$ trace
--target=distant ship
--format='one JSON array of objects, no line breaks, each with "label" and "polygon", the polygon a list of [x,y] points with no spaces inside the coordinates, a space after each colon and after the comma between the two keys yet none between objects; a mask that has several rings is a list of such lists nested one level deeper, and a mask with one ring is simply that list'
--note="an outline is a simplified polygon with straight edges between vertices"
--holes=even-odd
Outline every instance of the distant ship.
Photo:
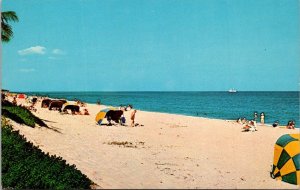
[{"label": "distant ship", "polygon": [[236,89],[232,88],[233,89],[229,89],[228,92],[231,93],[236,93],[238,91]]}]

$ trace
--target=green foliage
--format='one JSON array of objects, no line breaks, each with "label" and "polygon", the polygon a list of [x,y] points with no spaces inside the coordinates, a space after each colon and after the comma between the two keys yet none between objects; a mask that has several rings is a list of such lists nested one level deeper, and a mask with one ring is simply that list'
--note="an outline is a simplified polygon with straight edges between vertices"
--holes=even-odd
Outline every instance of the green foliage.
[{"label": "green foliage", "polygon": [[9,42],[12,37],[13,37],[13,33],[11,25],[9,23],[10,21],[14,22],[18,22],[18,17],[14,11],[6,11],[1,13],[1,38],[3,42]]},{"label": "green foliage", "polygon": [[33,127],[34,127],[36,122],[38,124],[41,126],[47,127],[47,125],[39,118],[34,115],[27,109],[23,107],[13,105],[8,102],[3,102],[2,105],[2,115],[13,120],[18,123],[27,125]]},{"label": "green foliage", "polygon": [[73,165],[66,164],[66,161],[59,157],[43,153],[40,149],[29,142],[27,142],[24,136],[20,135],[18,131],[13,131],[12,127],[8,125],[2,127],[2,183],[4,188],[29,189],[79,189],[89,189],[93,182],[83,174]]}]

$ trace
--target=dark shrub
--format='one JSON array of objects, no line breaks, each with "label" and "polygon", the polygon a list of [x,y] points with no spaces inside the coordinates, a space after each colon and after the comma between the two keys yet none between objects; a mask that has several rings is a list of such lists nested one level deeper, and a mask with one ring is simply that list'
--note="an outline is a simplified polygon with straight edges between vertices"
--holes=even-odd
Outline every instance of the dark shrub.
[{"label": "dark shrub", "polygon": [[40,126],[47,127],[47,125],[39,118],[32,114],[29,110],[24,107],[12,105],[11,103],[7,102],[6,102],[2,104],[2,115],[13,120],[18,123],[27,125],[33,127],[35,126],[35,123],[39,124]]},{"label": "dark shrub", "polygon": [[40,149],[29,142],[27,142],[24,136],[20,135],[18,131],[13,131],[11,126],[6,125],[2,127],[2,183],[4,188],[29,189],[90,189],[92,182],[87,176],[83,174],[73,165],[66,164],[66,161],[59,157],[43,153]]}]

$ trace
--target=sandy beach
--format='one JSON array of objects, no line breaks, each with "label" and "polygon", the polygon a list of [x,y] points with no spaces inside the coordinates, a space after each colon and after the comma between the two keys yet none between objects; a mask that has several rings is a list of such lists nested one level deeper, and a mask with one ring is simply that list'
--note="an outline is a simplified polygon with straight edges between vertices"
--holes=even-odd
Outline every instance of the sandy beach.
[{"label": "sandy beach", "polygon": [[[60,156],[70,164],[74,164],[85,174],[101,188],[223,188],[248,188],[295,189],[300,187],[272,179],[269,174],[273,160],[273,152],[274,144],[281,135],[289,133],[299,133],[299,129],[293,130],[263,126],[258,126],[258,132],[242,132],[242,126],[232,121],[185,116],[172,114],[149,112],[138,110],[136,114],[136,121],[141,126],[133,127],[116,125],[110,126],[96,124],[94,115],[107,106],[92,104],[86,104],[91,115],[63,115],[56,111],[50,111],[45,108],[41,108],[41,102],[36,105],[37,110],[34,114],[44,120],[51,129],[39,127],[32,128],[14,123],[14,127],[30,141],[44,151],[54,155]],[[125,115],[128,126],[131,111],[126,111]]]}]

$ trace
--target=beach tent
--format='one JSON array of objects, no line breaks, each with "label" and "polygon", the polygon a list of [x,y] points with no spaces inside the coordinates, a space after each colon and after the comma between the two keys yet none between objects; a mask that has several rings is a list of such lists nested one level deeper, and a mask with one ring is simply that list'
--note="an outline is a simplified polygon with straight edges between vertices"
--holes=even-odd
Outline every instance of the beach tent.
[{"label": "beach tent", "polygon": [[42,108],[47,107],[45,108],[49,107],[50,104],[52,100],[50,99],[46,99],[42,100],[41,106]]},{"label": "beach tent", "polygon": [[66,102],[58,100],[52,100],[50,104],[49,105],[49,110],[52,110],[54,108],[60,110],[61,110],[63,106]]},{"label": "beach tent", "polygon": [[106,115],[108,112],[117,110],[116,108],[110,107],[108,108],[106,108],[102,110],[97,114],[95,119],[98,124],[100,125],[105,117],[106,117]]},{"label": "beach tent", "polygon": [[281,180],[286,182],[292,184],[300,185],[300,134],[286,134],[282,136],[276,141],[276,143],[274,149],[274,156],[273,167],[271,173],[271,177],[275,179]]},{"label": "beach tent", "polygon": [[64,105],[63,103],[62,110],[65,111],[68,109],[72,111],[74,111],[79,112],[80,108],[78,105],[66,103]]},{"label": "beach tent", "polygon": [[26,96],[25,94],[18,94],[17,98],[23,99],[27,97]]}]

